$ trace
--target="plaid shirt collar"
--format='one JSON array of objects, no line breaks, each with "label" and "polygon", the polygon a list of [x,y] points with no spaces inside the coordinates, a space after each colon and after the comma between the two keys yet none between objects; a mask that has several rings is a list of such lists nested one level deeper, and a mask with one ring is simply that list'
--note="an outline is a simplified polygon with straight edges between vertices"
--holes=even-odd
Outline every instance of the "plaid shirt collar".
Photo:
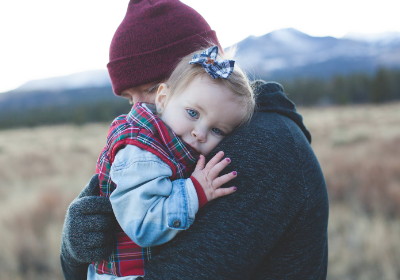
[{"label": "plaid shirt collar", "polygon": [[190,166],[194,165],[197,161],[199,157],[199,153],[192,148],[181,140],[156,114],[156,108],[154,104],[139,102],[133,106],[131,110],[126,117],[127,121],[135,125],[143,128],[156,138],[163,142],[161,144],[168,148],[168,149],[178,161],[182,163],[186,166]]}]

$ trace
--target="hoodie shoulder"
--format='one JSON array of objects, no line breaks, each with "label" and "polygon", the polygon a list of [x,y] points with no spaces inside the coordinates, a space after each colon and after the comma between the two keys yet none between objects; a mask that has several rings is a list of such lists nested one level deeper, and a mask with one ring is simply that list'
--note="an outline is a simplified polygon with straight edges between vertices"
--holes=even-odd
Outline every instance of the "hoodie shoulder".
[{"label": "hoodie shoulder", "polygon": [[267,82],[260,80],[252,82],[252,87],[255,95],[256,101],[256,112],[274,112],[289,118],[296,123],[311,144],[311,134],[304,125],[302,116],[297,112],[295,104],[290,100],[284,92],[284,89],[282,85],[276,82]]}]

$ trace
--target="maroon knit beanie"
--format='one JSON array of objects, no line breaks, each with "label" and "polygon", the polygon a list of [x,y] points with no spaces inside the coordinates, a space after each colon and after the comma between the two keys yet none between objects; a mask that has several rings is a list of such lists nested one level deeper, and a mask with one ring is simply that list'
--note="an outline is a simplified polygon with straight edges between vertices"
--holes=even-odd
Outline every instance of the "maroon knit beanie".
[{"label": "maroon knit beanie", "polygon": [[123,90],[148,83],[167,79],[181,58],[198,49],[207,46],[211,43],[220,45],[215,33],[202,16],[190,7],[177,0],[130,0],[126,15],[115,33],[110,46],[110,60],[107,65],[114,92],[119,96]]}]

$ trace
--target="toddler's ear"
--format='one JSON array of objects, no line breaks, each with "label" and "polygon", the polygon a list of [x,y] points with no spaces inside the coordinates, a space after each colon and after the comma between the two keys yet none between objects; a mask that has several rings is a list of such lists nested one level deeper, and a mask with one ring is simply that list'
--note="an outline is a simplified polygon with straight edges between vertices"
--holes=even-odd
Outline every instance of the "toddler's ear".
[{"label": "toddler's ear", "polygon": [[169,90],[167,84],[163,83],[161,83],[158,88],[157,90],[155,102],[157,110],[157,113],[161,113],[164,109],[167,103]]}]

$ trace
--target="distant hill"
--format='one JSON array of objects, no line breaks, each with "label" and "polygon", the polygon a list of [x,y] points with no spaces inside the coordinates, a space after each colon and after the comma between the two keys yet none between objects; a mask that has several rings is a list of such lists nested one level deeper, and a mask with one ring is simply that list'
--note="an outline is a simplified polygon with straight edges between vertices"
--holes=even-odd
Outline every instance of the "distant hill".
[{"label": "distant hill", "polygon": [[29,81],[18,88],[18,91],[24,91],[47,90],[72,89],[86,88],[91,87],[110,87],[110,79],[107,71],[101,70],[95,70],[89,71],[76,73],[65,76],[57,77],[53,77],[45,79]]},{"label": "distant hill", "polygon": [[84,72],[76,73],[70,75],[30,81],[24,84],[20,87],[14,90],[4,93],[0,93],[0,111],[13,111],[17,109],[31,109],[41,107],[60,107],[91,102],[96,102],[96,99],[110,101],[112,101],[118,98],[112,94],[110,79],[106,70],[96,70]]}]

